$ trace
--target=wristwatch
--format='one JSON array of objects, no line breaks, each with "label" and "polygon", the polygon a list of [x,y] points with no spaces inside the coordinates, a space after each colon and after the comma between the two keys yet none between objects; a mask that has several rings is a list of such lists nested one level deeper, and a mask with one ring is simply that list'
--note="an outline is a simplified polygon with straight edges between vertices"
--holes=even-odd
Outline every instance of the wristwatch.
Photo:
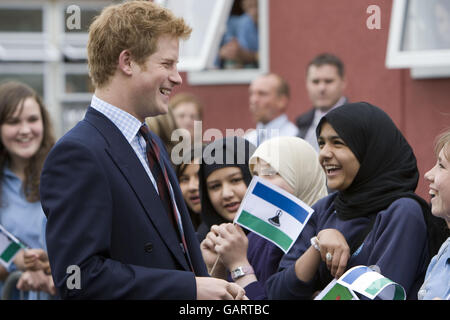
[{"label": "wristwatch", "polygon": [[234,281],[246,275],[250,274],[254,274],[254,272],[253,268],[249,265],[245,266],[240,266],[235,269],[232,271],[231,272],[231,276],[233,280]]},{"label": "wristwatch", "polygon": [[317,236],[315,236],[311,238],[310,241],[311,245],[318,251],[320,252],[320,247],[318,243],[318,239]]}]

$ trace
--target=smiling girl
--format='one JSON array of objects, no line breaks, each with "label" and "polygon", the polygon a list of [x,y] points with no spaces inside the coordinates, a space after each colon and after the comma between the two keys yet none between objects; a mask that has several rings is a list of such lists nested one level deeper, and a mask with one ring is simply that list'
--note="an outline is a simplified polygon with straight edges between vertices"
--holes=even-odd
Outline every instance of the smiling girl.
[{"label": "smiling girl", "polygon": [[313,207],[315,211],[293,248],[281,259],[279,272],[268,280],[269,298],[276,299],[311,299],[317,291],[322,289],[334,278],[338,278],[347,270],[356,265],[376,266],[382,275],[403,286],[409,299],[415,299],[424,276],[430,257],[435,253],[437,239],[432,232],[431,214],[427,203],[414,193],[418,183],[419,175],[413,150],[388,115],[380,109],[367,103],[353,103],[344,105],[329,112],[322,118],[317,127],[316,132],[320,149],[319,161],[326,174],[328,187],[337,191],[316,203]]},{"label": "smiling girl", "polygon": [[204,148],[203,157],[199,172],[199,178],[202,222],[197,231],[200,241],[202,241],[210,230],[211,226],[233,221],[235,215],[245,194],[252,177],[249,170],[249,159],[256,147],[244,139],[239,137],[227,137],[225,138],[216,140]]},{"label": "smiling girl", "polygon": [[[42,231],[45,217],[40,204],[39,185],[41,170],[45,159],[54,142],[49,116],[39,96],[29,86],[16,82],[8,82],[0,85],[0,133],[1,137],[0,150],[0,189],[0,223],[3,227],[32,248],[43,248]],[[0,280],[4,280],[9,272],[17,268],[24,270],[23,249],[16,257],[8,271],[0,266]],[[41,274],[40,279],[46,280]]]},{"label": "smiling girl", "polygon": [[[445,220],[447,227],[447,235],[449,234],[450,224],[450,130],[448,130],[438,137],[435,147],[435,154],[437,158],[435,166],[425,173],[425,178],[429,183],[429,193],[431,197],[432,214]],[[438,254],[433,257],[427,270],[424,283],[421,288],[418,295],[418,299],[450,299],[450,237],[448,237],[439,250]]]}]

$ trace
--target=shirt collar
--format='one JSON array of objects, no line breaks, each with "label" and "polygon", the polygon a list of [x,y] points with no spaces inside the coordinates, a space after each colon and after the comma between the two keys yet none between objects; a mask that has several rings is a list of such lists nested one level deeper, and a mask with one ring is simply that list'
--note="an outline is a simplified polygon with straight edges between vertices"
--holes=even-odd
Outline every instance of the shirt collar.
[{"label": "shirt collar", "polygon": [[346,100],[345,96],[342,96],[330,109],[324,112],[317,108],[315,111],[315,115],[319,117],[319,120],[326,114],[332,110],[342,105],[346,102]]},{"label": "shirt collar", "polygon": [[130,144],[132,139],[136,136],[142,124],[140,121],[129,113],[113,105],[108,103],[93,95],[91,103],[91,107],[92,107],[106,116],[110,120],[115,124],[125,137]]},{"label": "shirt collar", "polygon": [[16,180],[20,180],[14,172],[13,173],[9,167],[9,163],[7,161],[4,166],[3,172],[4,176],[5,177]]},{"label": "shirt collar", "polygon": [[283,127],[288,121],[288,118],[286,114],[283,114],[278,117],[274,119],[266,124],[264,124],[260,122],[257,123],[256,128],[259,129],[279,129]]}]

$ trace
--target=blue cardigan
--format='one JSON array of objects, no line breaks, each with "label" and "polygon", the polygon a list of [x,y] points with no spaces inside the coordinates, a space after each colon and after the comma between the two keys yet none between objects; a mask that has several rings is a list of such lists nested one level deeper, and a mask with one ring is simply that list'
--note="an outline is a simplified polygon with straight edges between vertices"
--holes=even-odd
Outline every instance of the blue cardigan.
[{"label": "blue cardigan", "polygon": [[[420,205],[414,200],[409,198],[402,198],[395,201],[386,209],[377,214],[372,230],[367,236],[362,244],[349,259],[347,269],[359,265],[377,265],[380,269],[381,274],[403,286],[407,294],[407,299],[417,299],[417,293],[423,281],[429,260],[426,225]],[[267,281],[268,299],[311,299],[314,292],[322,289],[333,279],[324,262],[322,261],[313,279],[307,283],[297,279],[294,268],[296,260],[310,247],[310,238],[316,235],[323,229],[332,228],[339,230],[349,243],[356,238],[359,233],[363,232],[370,220],[367,216],[344,221],[338,218],[334,208],[334,199],[338,193],[334,193],[318,201],[313,207],[315,211],[291,250],[286,254],[280,262],[279,270]]]}]

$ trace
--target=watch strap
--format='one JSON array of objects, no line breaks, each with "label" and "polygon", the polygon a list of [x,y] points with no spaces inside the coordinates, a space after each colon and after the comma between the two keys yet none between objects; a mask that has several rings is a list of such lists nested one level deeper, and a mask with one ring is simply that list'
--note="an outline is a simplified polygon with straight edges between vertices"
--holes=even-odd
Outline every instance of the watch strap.
[{"label": "watch strap", "polygon": [[245,265],[247,266],[240,266],[235,269],[231,271],[231,276],[233,280],[236,280],[246,275],[255,273],[253,269],[250,265]]}]

